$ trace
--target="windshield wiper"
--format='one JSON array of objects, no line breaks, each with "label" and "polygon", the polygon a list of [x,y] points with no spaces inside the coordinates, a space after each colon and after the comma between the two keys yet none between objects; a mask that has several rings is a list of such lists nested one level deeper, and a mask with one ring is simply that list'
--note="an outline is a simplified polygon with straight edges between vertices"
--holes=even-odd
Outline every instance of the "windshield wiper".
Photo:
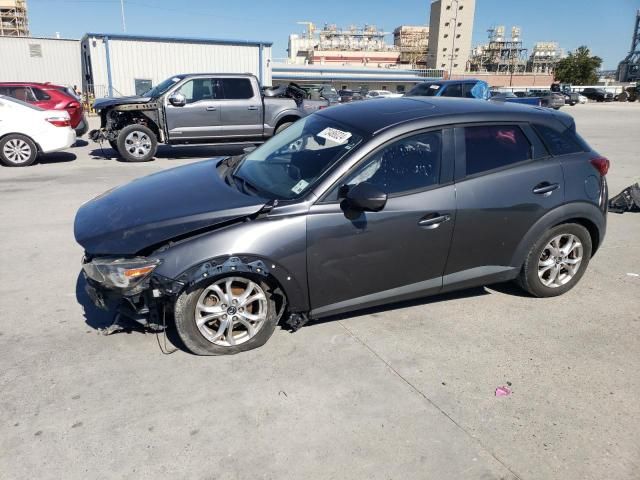
[{"label": "windshield wiper", "polygon": [[242,177],[236,174],[231,174],[231,178],[238,181],[242,187],[242,191],[247,194],[251,194],[248,189],[253,190],[253,195],[259,195],[259,189]]}]

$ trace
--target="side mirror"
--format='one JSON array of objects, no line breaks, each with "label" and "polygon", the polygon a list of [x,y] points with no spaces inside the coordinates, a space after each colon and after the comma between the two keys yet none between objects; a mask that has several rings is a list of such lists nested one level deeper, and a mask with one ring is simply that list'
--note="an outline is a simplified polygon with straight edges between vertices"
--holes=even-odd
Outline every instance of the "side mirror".
[{"label": "side mirror", "polygon": [[385,207],[387,200],[387,194],[370,184],[365,182],[354,186],[346,193],[345,201],[347,207],[355,210],[376,212],[380,211]]},{"label": "side mirror", "polygon": [[181,93],[177,92],[174,92],[169,98],[169,100],[170,104],[176,107],[184,107],[187,103],[185,95]]}]

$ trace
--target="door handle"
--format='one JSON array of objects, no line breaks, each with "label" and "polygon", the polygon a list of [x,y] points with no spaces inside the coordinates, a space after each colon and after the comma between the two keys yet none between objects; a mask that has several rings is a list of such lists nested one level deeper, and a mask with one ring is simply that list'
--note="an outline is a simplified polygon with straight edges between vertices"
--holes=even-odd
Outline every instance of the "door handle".
[{"label": "door handle", "polygon": [[534,187],[532,191],[535,194],[548,196],[554,191],[560,187],[559,183],[542,182]]},{"label": "door handle", "polygon": [[210,106],[206,107],[206,110],[209,111],[216,111],[217,109],[217,107],[213,106]]},{"label": "door handle", "polygon": [[250,106],[249,105],[248,110],[256,110],[259,108],[256,106]]},{"label": "door handle", "polygon": [[419,226],[427,228],[432,229],[438,228],[441,224],[450,220],[452,217],[448,214],[435,214],[435,216],[430,216],[426,218],[421,219],[418,223]]}]

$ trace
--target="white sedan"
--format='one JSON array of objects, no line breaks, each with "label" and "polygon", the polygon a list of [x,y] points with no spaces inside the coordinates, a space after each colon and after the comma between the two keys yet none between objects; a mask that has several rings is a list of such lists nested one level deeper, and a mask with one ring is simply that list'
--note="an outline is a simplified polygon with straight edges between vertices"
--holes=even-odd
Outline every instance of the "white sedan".
[{"label": "white sedan", "polygon": [[387,90],[371,90],[367,93],[366,98],[372,99],[370,98],[394,98],[401,97],[404,95],[400,93],[394,93]]},{"label": "white sedan", "polygon": [[76,135],[70,124],[70,117],[66,111],[52,110],[44,110],[40,108],[10,97],[0,95],[0,162],[7,166],[28,166],[34,163],[39,153],[47,153],[65,149],[73,145],[76,140]]}]

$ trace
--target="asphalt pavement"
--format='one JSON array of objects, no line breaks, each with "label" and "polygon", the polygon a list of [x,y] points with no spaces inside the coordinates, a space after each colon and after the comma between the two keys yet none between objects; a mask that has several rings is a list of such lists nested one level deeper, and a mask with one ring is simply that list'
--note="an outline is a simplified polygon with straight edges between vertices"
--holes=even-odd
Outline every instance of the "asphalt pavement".
[{"label": "asphalt pavement", "polygon": [[[514,479],[638,479],[640,467],[640,214],[609,215],[608,236],[579,285],[566,295],[551,299],[533,299],[509,284],[478,288],[358,313],[311,324],[294,334],[278,328],[265,347],[231,357],[197,357],[180,350],[170,355],[162,354],[163,338],[137,331],[104,337],[96,333],[112,319],[91,306],[79,283],[81,248],[74,242],[72,224],[77,207],[101,192],[142,175],[205,158],[238,152],[220,147],[161,148],[156,161],[134,165],[115,160],[110,149],[82,142],[67,152],[48,155],[36,166],[18,169],[0,168],[0,451],[0,479],[166,479]],[[563,109],[576,117],[579,133],[613,163],[608,177],[611,195],[640,179],[640,104],[583,104]],[[510,384],[511,396],[495,397],[495,388]]]}]

